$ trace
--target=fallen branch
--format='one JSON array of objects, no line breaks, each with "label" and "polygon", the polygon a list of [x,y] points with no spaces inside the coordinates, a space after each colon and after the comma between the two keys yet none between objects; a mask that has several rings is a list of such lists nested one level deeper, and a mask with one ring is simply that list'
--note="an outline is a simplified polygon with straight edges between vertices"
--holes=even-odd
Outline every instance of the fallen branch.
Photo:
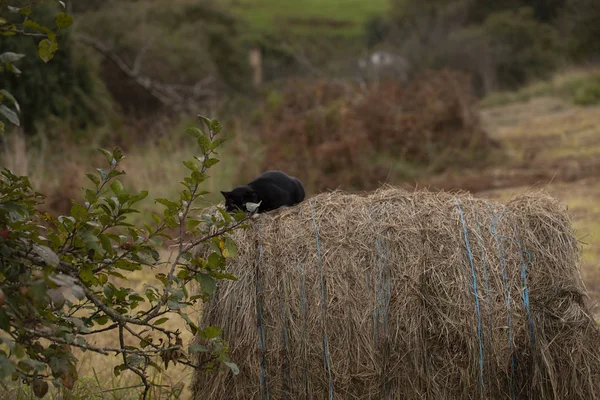
[{"label": "fallen branch", "polygon": [[84,34],[78,34],[75,39],[91,47],[110,61],[129,78],[165,106],[175,111],[185,111],[194,108],[192,104],[215,94],[205,87],[209,85],[215,80],[211,75],[192,86],[177,84],[166,84],[158,82],[140,73],[141,65],[141,59],[148,49],[149,45],[144,47],[137,56],[132,68],[112,49],[101,41]]}]

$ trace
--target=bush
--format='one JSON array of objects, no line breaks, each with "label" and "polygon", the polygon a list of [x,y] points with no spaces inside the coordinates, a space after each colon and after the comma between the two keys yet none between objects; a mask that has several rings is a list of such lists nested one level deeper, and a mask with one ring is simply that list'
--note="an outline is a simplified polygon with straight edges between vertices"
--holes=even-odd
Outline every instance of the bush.
[{"label": "bush", "polygon": [[565,11],[561,21],[564,28],[564,32],[567,38],[568,47],[571,55],[577,60],[592,60],[600,58],[600,25],[598,22],[600,19],[600,2],[593,0],[566,0]]},{"label": "bush", "polygon": [[[81,14],[77,24],[78,33],[87,35],[100,42],[138,74],[160,84],[168,85],[167,90],[179,90],[181,86],[191,89],[199,82],[205,82],[197,88],[206,97],[213,96],[217,90],[228,91],[244,91],[250,82],[250,76],[246,64],[247,58],[239,31],[239,20],[216,1],[202,1],[184,0],[173,2],[150,0],[135,2],[125,2],[118,0],[107,0],[101,8]],[[103,77],[109,89],[124,111],[139,116],[145,116],[163,107],[160,102],[118,68],[107,58],[103,64]]]},{"label": "bush", "polygon": [[257,127],[265,147],[264,168],[279,168],[301,177],[309,192],[340,187],[357,190],[372,189],[384,181],[401,181],[433,169],[443,169],[458,162],[469,163],[484,156],[490,144],[486,134],[482,131],[477,113],[473,106],[470,81],[466,75],[448,71],[424,73],[406,88],[392,81],[369,87],[365,92],[354,86],[323,81],[311,84],[303,81],[294,82],[283,94],[277,105],[267,104],[263,107],[263,115]]},{"label": "bush", "polygon": [[556,28],[549,22],[542,22],[541,17],[547,18],[556,11],[557,4],[539,4],[530,1],[535,8],[518,7],[523,4],[510,1],[485,4],[458,0],[449,2],[433,0],[418,3],[412,0],[396,0],[391,14],[389,42],[399,49],[399,53],[407,57],[413,71],[418,72],[428,68],[452,68],[472,74],[477,90],[483,94],[496,90],[515,88],[532,79],[546,76],[556,68],[557,61],[563,54]]},{"label": "bush", "polygon": [[[25,37],[0,36],[0,46],[5,51],[20,53],[25,55],[18,63],[19,68],[27,73],[17,75],[6,74],[3,87],[14,95],[21,107],[21,118],[24,132],[29,135],[43,131],[61,135],[64,140],[65,129],[80,136],[88,129],[104,125],[114,116],[110,97],[92,64],[86,55],[85,49],[77,48],[71,39],[71,35],[65,33],[60,39],[60,45],[52,60],[47,63],[38,56],[38,42]],[[45,26],[53,27],[55,16],[61,11],[54,4],[44,3],[32,10],[29,18]]]},{"label": "bush", "polygon": [[[144,386],[140,397],[146,400],[152,385],[147,371],[151,368],[161,371],[160,361],[167,368],[170,363],[181,363],[196,369],[211,370],[224,365],[238,374],[238,367],[229,360],[227,344],[221,339],[221,330],[215,326],[199,327],[186,312],[187,307],[206,299],[215,291],[217,279],[236,279],[225,271],[226,258],[236,257],[237,247],[227,233],[243,224],[247,216],[241,211],[233,217],[222,209],[220,218],[210,215],[196,215],[196,203],[208,193],[199,186],[208,178],[207,171],[219,161],[217,151],[225,140],[217,137],[222,128],[218,121],[199,116],[203,128],[192,127],[185,131],[197,141],[198,153],[194,160],[182,161],[191,172],[182,181],[183,188],[174,199],[157,198],[156,202],[164,206],[162,215],[152,214],[153,223],[138,226],[130,222],[130,215],[139,212],[136,205],[148,195],[147,191],[129,193],[117,177],[126,173],[119,168],[124,156],[117,146],[112,151],[102,150],[109,167],[96,169],[97,174],[86,174],[93,186],[84,190],[85,202],[73,201],[69,214],[55,218],[40,210],[44,197],[34,190],[27,177],[18,176],[4,167],[0,172],[0,381],[10,379],[29,385],[35,396],[42,398],[48,393],[50,380],[54,386],[72,390],[78,377],[75,348],[107,355],[119,355],[123,362],[114,368],[115,376],[126,370],[138,376]],[[31,6],[7,9],[18,17],[12,19],[0,18],[0,31],[5,35],[42,37],[38,45],[39,57],[48,63],[58,48],[55,32],[31,19]],[[147,285],[139,292],[125,286],[128,272],[146,269],[148,273],[161,266],[165,269],[154,276],[163,285]],[[19,124],[19,104],[9,92],[2,88],[0,92],[0,115],[15,125]],[[202,344],[184,348],[180,331],[162,325],[176,315],[183,319],[192,333],[202,338]],[[90,339],[110,331],[118,333],[118,342],[109,347],[95,345]],[[16,53],[0,53],[2,71],[18,72],[13,63],[21,57]],[[177,249],[173,262],[160,262],[159,250],[165,240]],[[59,31],[71,24],[73,18],[63,12],[54,19]],[[190,362],[187,353],[199,352],[211,354],[203,364]],[[209,249],[205,259],[191,253],[198,245],[206,245]],[[191,295],[187,288],[193,281],[200,285],[199,294]],[[169,232],[179,232],[174,239]]]},{"label": "bush", "polygon": [[[153,222],[142,227],[128,223],[128,215],[138,212],[136,204],[147,196],[149,192],[129,193],[117,178],[124,173],[119,167],[124,155],[119,149],[104,151],[109,168],[99,168],[96,174],[87,174],[93,187],[85,189],[85,203],[73,202],[70,215],[54,218],[38,210],[44,197],[33,190],[27,178],[17,176],[5,169],[0,172],[0,331],[0,379],[20,380],[30,386],[39,398],[49,390],[47,381],[70,390],[78,378],[73,347],[103,354],[118,354],[123,362],[113,370],[116,376],[127,369],[140,377],[144,387],[144,399],[150,390],[149,369],[163,370],[159,364],[181,363],[197,369],[212,370],[223,363],[237,373],[237,368],[227,357],[227,346],[218,327],[199,327],[186,313],[187,307],[208,298],[214,291],[218,279],[236,279],[224,271],[225,259],[236,255],[236,246],[226,233],[240,226],[246,218],[243,211],[232,217],[221,209],[222,218],[194,214],[196,202],[207,194],[199,188],[207,177],[206,173],[218,160],[215,156],[223,140],[216,137],[222,129],[217,121],[202,118],[207,130],[206,136],[198,127],[186,130],[198,142],[199,154],[196,160],[183,161],[191,173],[181,181],[184,188],[175,199],[155,199],[166,208],[162,216],[152,214]],[[126,287],[128,272],[142,269],[154,274],[154,268],[167,268],[155,275],[163,286],[147,285],[142,293]],[[203,346],[184,347],[179,332],[161,324],[176,316],[184,319],[191,332],[203,338]],[[120,341],[109,348],[93,345],[92,338],[109,331],[118,332]],[[177,248],[173,263],[161,263],[158,251],[165,240]],[[201,365],[190,363],[187,354],[196,351],[212,353],[208,362]],[[205,259],[191,255],[198,245],[206,245],[210,250]],[[197,296],[187,290],[191,282],[199,282],[201,290]],[[178,237],[172,238],[168,232],[178,231]]]}]

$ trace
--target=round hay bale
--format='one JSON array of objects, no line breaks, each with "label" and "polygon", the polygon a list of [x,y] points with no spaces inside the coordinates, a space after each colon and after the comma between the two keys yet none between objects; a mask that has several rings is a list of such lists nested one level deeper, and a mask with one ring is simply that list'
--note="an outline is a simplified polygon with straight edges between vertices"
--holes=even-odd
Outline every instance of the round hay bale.
[{"label": "round hay bale", "polygon": [[241,368],[238,376],[224,370],[214,374],[196,373],[191,388],[195,399],[577,399],[594,399],[600,395],[600,333],[584,302],[585,291],[578,269],[579,246],[564,208],[555,200],[542,194],[520,196],[504,205],[462,194],[436,193],[421,191],[411,193],[388,187],[364,196],[336,192],[318,195],[294,207],[258,216],[250,228],[233,234],[238,246],[238,258],[227,266],[239,281],[221,283],[203,313],[203,324],[221,326],[230,346],[231,359]]}]

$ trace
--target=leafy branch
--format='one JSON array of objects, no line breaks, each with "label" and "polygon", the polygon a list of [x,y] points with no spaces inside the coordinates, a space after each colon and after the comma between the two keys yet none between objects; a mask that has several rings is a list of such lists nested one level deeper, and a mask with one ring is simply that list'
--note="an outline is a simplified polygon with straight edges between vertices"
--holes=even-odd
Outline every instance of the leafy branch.
[{"label": "leafy branch", "polygon": [[[20,36],[40,38],[38,46],[38,55],[46,63],[52,59],[59,47],[57,37],[73,24],[73,17],[63,12],[59,13],[55,18],[55,28],[51,29],[31,19],[32,4],[22,7],[16,7],[0,2],[0,36]],[[3,119],[16,126],[20,126],[19,114],[20,106],[16,99],[6,90],[0,87],[0,134],[4,132],[5,126]],[[0,74],[6,72],[18,74],[22,72],[13,64],[25,55],[9,52],[0,53]],[[64,8],[66,4],[62,1],[57,2]]]},{"label": "leafy branch", "polygon": [[[69,215],[56,218],[37,210],[44,197],[33,190],[28,179],[4,170],[0,173],[0,327],[7,335],[0,336],[0,378],[20,379],[33,387],[35,394],[43,396],[48,390],[47,380],[70,390],[77,379],[76,360],[70,348],[79,348],[105,355],[120,354],[122,361],[114,370],[115,376],[126,370],[136,373],[143,385],[142,397],[146,399],[152,386],[148,372],[149,367],[162,371],[171,361],[198,369],[213,370],[222,365],[237,373],[237,366],[229,360],[227,346],[218,327],[199,327],[185,311],[199,301],[206,301],[214,291],[218,280],[236,278],[225,271],[226,259],[237,255],[237,248],[228,233],[245,226],[248,216],[242,212],[232,216],[219,207],[217,214],[203,212],[195,206],[207,193],[200,187],[208,177],[207,173],[218,161],[218,150],[225,140],[218,138],[222,128],[218,121],[199,116],[201,125],[185,131],[197,141],[198,153],[194,160],[182,161],[190,172],[182,181],[183,188],[175,199],[156,199],[164,208],[162,215],[152,214],[153,224],[134,224],[132,216],[138,212],[138,204],[148,196],[148,192],[129,193],[118,178],[126,172],[119,168],[124,157],[120,149],[102,150],[109,168],[98,168],[95,173],[87,175],[93,186],[84,190],[84,203],[74,202]],[[155,276],[161,285],[149,285],[141,292],[125,286],[128,272],[160,270]],[[184,346],[180,331],[169,328],[166,322],[175,317],[182,318],[191,332],[202,339],[202,345]],[[118,346],[106,347],[91,344],[90,337],[109,332],[118,334]],[[177,250],[173,262],[161,262],[159,250],[166,245],[174,245]],[[195,364],[190,361],[189,353],[195,351],[210,353],[203,363]],[[189,289],[193,281],[200,285],[200,293],[191,294]],[[175,238],[169,234],[174,231],[179,233]]]}]

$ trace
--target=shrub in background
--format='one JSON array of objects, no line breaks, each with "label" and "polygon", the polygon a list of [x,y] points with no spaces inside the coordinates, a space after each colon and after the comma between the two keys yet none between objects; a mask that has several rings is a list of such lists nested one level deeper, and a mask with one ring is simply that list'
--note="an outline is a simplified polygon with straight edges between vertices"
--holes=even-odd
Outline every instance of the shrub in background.
[{"label": "shrub in background", "polygon": [[436,72],[430,71],[419,76],[406,88],[394,82],[385,82],[362,90],[355,86],[323,81],[311,84],[300,80],[290,85],[276,102],[267,102],[263,107],[263,113],[256,127],[263,141],[265,157],[261,167],[283,169],[301,178],[310,192],[341,187],[348,190],[374,189],[382,182],[399,182],[425,173],[479,160],[484,158],[491,144],[481,125],[474,104],[470,80],[467,75],[446,70]]},{"label": "shrub in background", "polygon": [[[38,132],[44,132],[55,138],[66,139],[68,133],[81,137],[90,129],[106,125],[114,116],[111,100],[97,72],[84,49],[76,47],[68,33],[60,37],[60,45],[52,60],[47,63],[38,56],[38,42],[26,37],[0,36],[0,47],[4,50],[25,55],[18,62],[19,69],[26,72],[22,74],[5,74],[3,86],[14,95],[20,105],[23,131],[30,136]],[[51,27],[55,25],[54,19],[61,9],[56,3],[45,2],[34,8],[28,18],[42,25]],[[15,18],[11,13],[2,13],[8,18]]]}]

